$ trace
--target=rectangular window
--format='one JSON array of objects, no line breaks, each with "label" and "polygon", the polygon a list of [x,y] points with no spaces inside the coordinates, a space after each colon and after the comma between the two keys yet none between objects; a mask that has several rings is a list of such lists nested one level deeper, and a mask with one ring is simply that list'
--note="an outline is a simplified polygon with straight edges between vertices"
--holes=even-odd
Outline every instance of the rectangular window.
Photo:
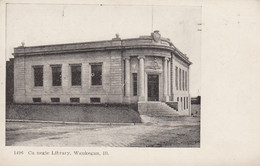
[{"label": "rectangular window", "polygon": [[35,66],[33,67],[34,71],[34,85],[35,87],[39,87],[43,86],[43,66]]},{"label": "rectangular window", "polygon": [[58,66],[52,66],[52,85],[55,86],[61,86],[62,84],[62,77],[61,66],[60,65]]},{"label": "rectangular window", "polygon": [[60,102],[60,98],[51,98],[51,102]]},{"label": "rectangular window", "polygon": [[33,102],[36,103],[37,103],[41,102],[41,98],[33,98]]},{"label": "rectangular window", "polygon": [[133,96],[137,96],[137,73],[132,73],[133,79]]},{"label": "rectangular window", "polygon": [[182,90],[184,90],[184,70],[182,70]]},{"label": "rectangular window", "polygon": [[125,76],[126,77],[125,71],[126,73],[126,64],[125,66],[126,62],[125,60],[123,61],[124,65],[124,76],[123,74],[124,81],[123,88],[124,92],[124,96],[125,96],[126,88],[125,84],[126,80]]},{"label": "rectangular window", "polygon": [[183,110],[183,105],[182,96],[180,99],[181,99],[180,103],[181,101],[181,110]]},{"label": "rectangular window", "polygon": [[80,86],[81,84],[81,65],[71,65],[71,85],[74,86]]},{"label": "rectangular window", "polygon": [[187,72],[185,70],[185,90],[187,91],[188,90],[188,86],[186,85],[188,85],[187,80],[188,82],[187,77]]},{"label": "rectangular window", "polygon": [[175,70],[175,82],[176,90],[178,90],[178,67],[176,67]]},{"label": "rectangular window", "polygon": [[186,109],[186,97],[184,97],[184,109]]},{"label": "rectangular window", "polygon": [[70,102],[75,103],[79,103],[80,102],[80,98],[70,98]]},{"label": "rectangular window", "polygon": [[100,98],[90,98],[91,103],[100,103]]},{"label": "rectangular window", "polygon": [[186,103],[187,101],[186,105],[188,109],[189,107],[188,96],[187,98],[186,96]]},{"label": "rectangular window", "polygon": [[181,69],[179,69],[179,89],[182,90],[181,84],[182,86],[181,81]]},{"label": "rectangular window", "polygon": [[91,85],[102,85],[102,64],[95,64],[91,65],[91,78],[92,76],[91,82],[92,80]]}]

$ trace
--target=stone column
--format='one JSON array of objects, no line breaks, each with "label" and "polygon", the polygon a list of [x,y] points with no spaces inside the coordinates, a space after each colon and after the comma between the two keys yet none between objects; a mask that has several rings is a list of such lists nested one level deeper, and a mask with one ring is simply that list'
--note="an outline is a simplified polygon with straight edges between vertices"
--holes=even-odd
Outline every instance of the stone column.
[{"label": "stone column", "polygon": [[145,99],[145,88],[144,83],[145,79],[144,66],[144,61],[145,57],[144,56],[140,56],[138,57],[139,61],[139,101],[144,101]]},{"label": "stone column", "polygon": [[188,106],[189,114],[191,117],[191,105],[190,90],[190,69],[188,66],[187,75],[187,85],[188,99]]},{"label": "stone column", "polygon": [[168,96],[172,96],[171,91],[171,80],[172,82],[171,77],[171,59],[169,59],[168,64]]},{"label": "stone column", "polygon": [[167,80],[168,74],[167,75],[168,72],[168,59],[169,58],[165,57],[164,62],[164,101],[169,101],[168,90],[168,78]]},{"label": "stone column", "polygon": [[130,57],[126,57],[124,58],[125,60],[125,92],[126,102],[129,102],[130,100]]},{"label": "stone column", "polygon": [[175,67],[176,69],[175,63],[175,59],[173,58],[174,54],[172,57],[172,88],[171,86],[172,90],[172,98],[174,102],[174,97],[176,90],[176,78]]}]

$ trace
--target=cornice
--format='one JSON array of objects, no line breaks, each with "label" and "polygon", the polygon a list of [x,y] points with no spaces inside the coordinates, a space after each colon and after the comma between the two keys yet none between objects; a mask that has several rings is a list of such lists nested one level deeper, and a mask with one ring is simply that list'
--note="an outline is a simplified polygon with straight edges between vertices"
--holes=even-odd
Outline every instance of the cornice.
[{"label": "cornice", "polygon": [[[112,43],[108,43],[110,42],[108,41],[103,41],[105,46],[88,47],[90,46],[86,43],[92,44],[97,43],[99,42],[93,42],[79,43],[60,45],[62,44],[56,45],[37,46],[29,47],[19,47],[15,48],[15,53],[12,54],[15,56],[24,56],[45,55],[49,55],[75,53],[91,52],[100,51],[105,51],[116,50],[121,51],[135,49],[151,49],[164,50],[168,51],[176,56],[177,56],[183,61],[188,64],[192,64],[188,59],[188,57],[186,56],[175,47],[172,45],[166,46],[168,45],[156,44],[153,43],[149,44],[140,44],[140,43],[133,45],[122,45],[122,42],[127,40],[135,40],[140,39],[138,40],[142,40],[145,38],[134,38],[136,39],[132,39],[118,40],[121,41],[121,44],[114,45],[108,45]],[[48,47],[50,47],[49,49],[48,51]],[[150,41],[150,38],[146,38],[149,39]],[[111,42],[113,43],[113,39],[112,41]],[[123,43],[126,44],[128,43]]]}]

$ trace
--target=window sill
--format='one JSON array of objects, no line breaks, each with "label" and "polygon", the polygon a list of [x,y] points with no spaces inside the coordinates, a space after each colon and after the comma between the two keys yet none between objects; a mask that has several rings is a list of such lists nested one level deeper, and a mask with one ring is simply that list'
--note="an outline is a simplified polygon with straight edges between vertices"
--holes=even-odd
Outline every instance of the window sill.
[{"label": "window sill", "polygon": [[92,85],[89,87],[94,88],[102,88],[104,86],[100,85]]},{"label": "window sill", "polygon": [[43,90],[45,88],[42,86],[35,86],[34,85],[33,90]]},{"label": "window sill", "polygon": [[71,88],[82,88],[82,86],[80,85],[72,85]]}]

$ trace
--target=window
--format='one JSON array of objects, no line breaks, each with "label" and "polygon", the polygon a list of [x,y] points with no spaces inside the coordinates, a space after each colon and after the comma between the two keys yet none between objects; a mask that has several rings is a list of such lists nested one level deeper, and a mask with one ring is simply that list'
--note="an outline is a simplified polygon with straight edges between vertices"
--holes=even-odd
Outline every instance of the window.
[{"label": "window", "polygon": [[33,98],[33,102],[36,103],[41,102],[41,98]]},{"label": "window", "polygon": [[184,70],[182,70],[182,90],[184,90]]},{"label": "window", "polygon": [[133,79],[133,96],[137,96],[137,73],[132,73]]},{"label": "window", "polygon": [[61,86],[62,84],[62,77],[61,66],[60,65],[58,66],[52,66],[52,85],[55,86]]},{"label": "window", "polygon": [[187,91],[188,90],[187,81],[188,81],[187,78],[187,72],[185,70],[185,90]]},{"label": "window", "polygon": [[186,109],[186,97],[184,97],[184,109]]},{"label": "window", "polygon": [[70,98],[70,102],[75,103],[79,103],[80,102],[80,98]]},{"label": "window", "polygon": [[100,98],[90,98],[91,103],[100,103]]},{"label": "window", "polygon": [[92,76],[91,82],[92,80],[91,85],[102,85],[102,64],[95,64],[91,65],[91,78]]},{"label": "window", "polygon": [[71,85],[74,86],[80,86],[81,84],[81,65],[71,65]]},{"label": "window", "polygon": [[179,89],[182,90],[181,85],[181,69],[179,69]]},{"label": "window", "polygon": [[60,98],[51,98],[51,102],[60,102]]},{"label": "window", "polygon": [[176,90],[178,90],[178,67],[176,67],[175,70],[175,82]]},{"label": "window", "polygon": [[180,98],[181,100],[181,110],[183,110],[183,106],[182,97]]},{"label": "window", "polygon": [[189,108],[188,97],[186,97],[186,103],[187,101],[186,105],[188,109]]},{"label": "window", "polygon": [[34,71],[34,86],[36,87],[38,87],[41,86],[39,87],[43,86],[43,66],[35,66],[33,67]]},{"label": "window", "polygon": [[177,97],[177,101],[179,101],[179,97]]}]

